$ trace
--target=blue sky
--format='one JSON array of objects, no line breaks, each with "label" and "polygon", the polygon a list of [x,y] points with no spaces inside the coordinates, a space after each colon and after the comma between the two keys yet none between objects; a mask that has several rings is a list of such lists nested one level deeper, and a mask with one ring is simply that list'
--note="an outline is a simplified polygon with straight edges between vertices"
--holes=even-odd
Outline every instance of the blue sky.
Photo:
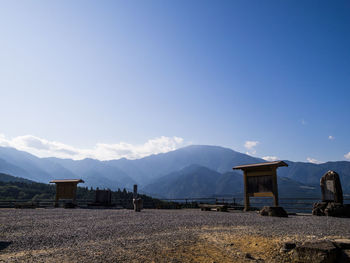
[{"label": "blue sky", "polygon": [[79,152],[75,157],[89,156],[104,159],[120,157],[119,151],[137,152],[132,158],[169,150],[189,144],[202,144],[219,145],[260,157],[267,156],[298,161],[350,160],[350,115],[350,1],[154,1],[2,1],[0,11],[0,79],[1,109],[0,144],[27,150],[40,156],[57,155],[57,150]]}]

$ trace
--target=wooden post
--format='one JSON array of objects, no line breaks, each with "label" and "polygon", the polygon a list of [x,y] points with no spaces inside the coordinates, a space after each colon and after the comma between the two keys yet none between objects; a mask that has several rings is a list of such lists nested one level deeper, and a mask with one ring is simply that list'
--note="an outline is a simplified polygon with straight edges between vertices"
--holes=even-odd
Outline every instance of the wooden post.
[{"label": "wooden post", "polygon": [[247,173],[248,172],[244,171],[244,211],[249,211],[250,206],[249,197],[248,190],[247,177]]},{"label": "wooden post", "polygon": [[133,187],[133,198],[136,199],[138,195],[137,190],[137,185],[136,183]]},{"label": "wooden post", "polygon": [[58,191],[58,184],[56,184],[56,190],[55,203],[54,207],[58,207],[59,194]]},{"label": "wooden post", "polygon": [[138,198],[137,190],[137,186],[135,183],[133,190],[133,199],[134,211],[136,212],[140,212],[143,206],[143,202],[141,198]]},{"label": "wooden post", "polygon": [[273,194],[274,202],[274,206],[277,207],[279,206],[278,195],[278,189],[277,180],[277,176],[276,169],[278,168],[272,168],[274,169],[273,172]]},{"label": "wooden post", "polygon": [[77,187],[77,183],[72,183],[72,186],[71,186],[73,190],[72,189],[73,195],[73,200],[72,201],[75,206],[76,204],[76,195]]}]

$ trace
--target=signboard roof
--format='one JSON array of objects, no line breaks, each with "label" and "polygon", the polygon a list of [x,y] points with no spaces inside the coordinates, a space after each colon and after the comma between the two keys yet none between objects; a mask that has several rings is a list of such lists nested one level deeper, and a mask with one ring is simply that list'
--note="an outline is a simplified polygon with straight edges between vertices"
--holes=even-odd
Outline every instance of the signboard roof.
[{"label": "signboard roof", "polygon": [[252,169],[266,167],[274,167],[289,166],[283,161],[275,161],[273,162],[268,162],[252,164],[236,166],[232,168],[234,169],[248,170]]},{"label": "signboard roof", "polygon": [[81,179],[57,179],[59,180],[53,180],[49,182],[51,183],[83,183],[85,182]]}]

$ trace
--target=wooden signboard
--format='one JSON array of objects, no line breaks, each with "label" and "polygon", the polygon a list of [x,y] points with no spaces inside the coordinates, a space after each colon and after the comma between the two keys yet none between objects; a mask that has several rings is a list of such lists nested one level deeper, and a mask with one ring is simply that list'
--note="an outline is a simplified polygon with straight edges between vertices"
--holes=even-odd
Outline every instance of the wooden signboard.
[{"label": "wooden signboard", "polygon": [[72,183],[57,183],[56,188],[57,195],[62,199],[74,199],[75,193],[76,184]]},{"label": "wooden signboard", "polygon": [[57,208],[59,199],[71,199],[73,204],[77,203],[76,202],[76,196],[77,184],[80,183],[84,183],[84,181],[80,179],[64,179],[60,180],[54,180],[49,182],[51,183],[55,183],[56,185],[56,192],[55,205]]},{"label": "wooden signboard", "polygon": [[273,197],[274,201],[274,206],[278,206],[278,198],[277,175],[276,169],[281,166],[288,166],[285,162],[281,161],[273,162],[253,164],[247,165],[237,166],[232,169],[239,169],[243,170],[244,174],[244,189],[245,197],[244,201],[245,207],[245,211],[249,210],[250,206],[249,197]]},{"label": "wooden signboard", "polygon": [[247,190],[248,194],[261,193],[272,193],[273,191],[273,176],[271,175],[265,175],[261,176],[248,176],[247,179]]}]

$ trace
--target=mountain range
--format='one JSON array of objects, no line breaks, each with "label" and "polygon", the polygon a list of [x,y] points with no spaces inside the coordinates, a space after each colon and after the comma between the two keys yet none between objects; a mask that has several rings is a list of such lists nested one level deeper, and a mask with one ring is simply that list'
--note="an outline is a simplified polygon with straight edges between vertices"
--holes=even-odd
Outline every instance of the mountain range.
[{"label": "mountain range", "polygon": [[[265,160],[234,151],[230,149],[217,146],[193,145],[169,152],[145,157],[140,159],[130,160],[124,158],[116,160],[102,161],[91,159],[76,160],[53,158],[39,158],[29,153],[6,147],[0,147],[0,173],[3,173],[39,182],[48,183],[51,179],[81,178],[85,181],[85,185],[95,187],[115,189],[122,188],[131,189],[133,184],[138,184],[141,191],[151,195],[166,198],[201,197],[232,195],[240,195],[243,190],[242,173],[232,171],[232,167],[244,164],[265,162]],[[285,161],[290,166],[278,168],[280,196],[320,196],[319,182],[322,175],[329,170],[334,170],[340,174],[344,193],[350,193],[350,162],[342,161],[319,164]]]}]

